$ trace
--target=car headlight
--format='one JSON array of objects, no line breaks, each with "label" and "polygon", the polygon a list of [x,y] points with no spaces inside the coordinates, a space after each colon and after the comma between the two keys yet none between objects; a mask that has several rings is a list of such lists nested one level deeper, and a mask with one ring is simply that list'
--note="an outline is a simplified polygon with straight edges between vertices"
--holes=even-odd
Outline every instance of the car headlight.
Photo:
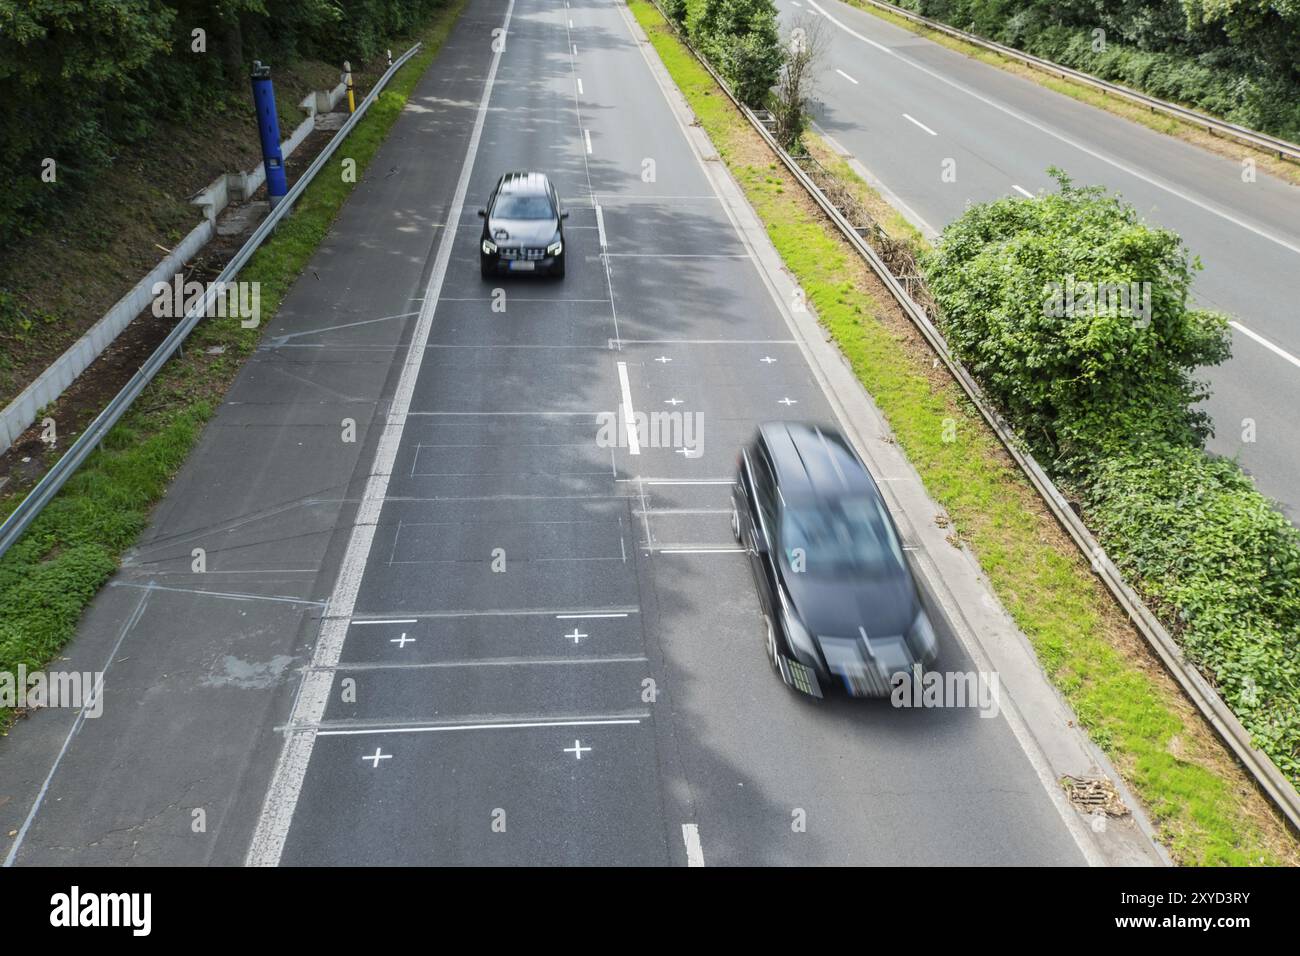
[{"label": "car headlight", "polygon": [[914,655],[924,666],[933,662],[937,655],[937,641],[930,621],[924,609],[920,609],[909,631],[907,642]]},{"label": "car headlight", "polygon": [[562,241],[556,239],[556,241],[548,245],[546,249],[547,256],[558,256],[562,251]]},{"label": "car headlight", "polygon": [[785,606],[782,613],[783,624],[786,636],[796,657],[804,663],[815,667],[818,657],[812,637],[789,607]]},{"label": "car headlight", "polygon": [[482,252],[485,254],[492,254],[496,252],[498,247],[495,243],[487,239],[482,239]]}]

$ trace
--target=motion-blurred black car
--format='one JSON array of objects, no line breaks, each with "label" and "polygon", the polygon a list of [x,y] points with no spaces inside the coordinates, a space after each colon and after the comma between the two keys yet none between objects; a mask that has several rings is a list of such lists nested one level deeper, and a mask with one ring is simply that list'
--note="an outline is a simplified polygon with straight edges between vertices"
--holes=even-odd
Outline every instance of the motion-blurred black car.
[{"label": "motion-blurred black car", "polygon": [[565,273],[565,247],[562,222],[569,214],[561,210],[558,194],[546,175],[534,172],[513,172],[501,177],[491,195],[486,208],[477,211],[484,221],[480,242],[481,275],[487,279],[500,272],[541,272],[562,278]]},{"label": "motion-blurred black car", "polygon": [[751,443],[742,448],[732,498],[732,531],[748,552],[766,622],[767,653],[785,683],[820,698],[823,682],[840,682],[855,696],[889,697],[894,674],[912,674],[913,665],[929,666],[937,656],[937,642],[900,543],[899,535],[875,482],[849,444],[837,431],[811,424],[775,422],[762,425]]}]

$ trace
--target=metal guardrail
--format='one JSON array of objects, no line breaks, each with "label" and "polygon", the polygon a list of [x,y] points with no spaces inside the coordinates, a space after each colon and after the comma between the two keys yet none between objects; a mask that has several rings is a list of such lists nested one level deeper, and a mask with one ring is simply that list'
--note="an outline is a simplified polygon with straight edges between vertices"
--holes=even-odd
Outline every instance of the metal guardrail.
[{"label": "metal guardrail", "polygon": [[883,0],[850,0],[850,4],[860,2],[881,9],[919,25],[994,52],[1046,72],[1071,80],[1205,129],[1210,132],[1248,144],[1264,151],[1276,153],[1281,158],[1300,163],[1300,145],[1247,128],[1149,95],[1033,55],[920,15]]},{"label": "metal guardrail", "polygon": [[[780,146],[759,117],[736,97],[726,82],[667,15],[663,18],[787,168],[879,278],[952,375],[1048,507],[1056,521],[1064,528],[1108,590],[1199,712],[1239,760],[1263,792],[1296,831],[1300,832],[1300,794],[1268,756],[1252,746],[1251,736],[1206,679],[1185,657],[1172,636],[1125,580],[1094,537],[1038,463],[1021,448],[1008,424],[985,399],[981,387],[952,355],[943,336],[876,252],[785,149]],[[663,15],[661,0],[651,0]]]},{"label": "metal guardrail", "polygon": [[68,450],[40,480],[0,526],[0,557],[17,541],[68,480],[81,466],[190,334],[211,307],[223,284],[231,282],[305,190],[312,180],[367,111],[396,71],[423,46],[417,43],[390,65],[357,109],[339,129],[278,204],[262,222],[208,288],[201,301],[196,303],[109,403],[86,428]]}]

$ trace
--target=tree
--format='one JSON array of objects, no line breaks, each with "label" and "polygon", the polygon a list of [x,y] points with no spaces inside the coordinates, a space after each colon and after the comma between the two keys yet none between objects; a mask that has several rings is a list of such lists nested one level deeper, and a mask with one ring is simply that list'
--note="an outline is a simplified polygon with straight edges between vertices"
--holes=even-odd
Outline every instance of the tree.
[{"label": "tree", "polygon": [[815,72],[826,46],[826,35],[822,20],[800,16],[794,23],[785,40],[785,54],[772,98],[772,112],[776,121],[775,136],[782,147],[789,151],[794,150],[807,126],[807,105],[815,89]]},{"label": "tree", "polygon": [[757,107],[765,104],[779,72],[784,55],[777,28],[777,17],[773,0],[705,0],[687,19],[688,33],[694,43],[723,76],[738,98],[748,105]]}]

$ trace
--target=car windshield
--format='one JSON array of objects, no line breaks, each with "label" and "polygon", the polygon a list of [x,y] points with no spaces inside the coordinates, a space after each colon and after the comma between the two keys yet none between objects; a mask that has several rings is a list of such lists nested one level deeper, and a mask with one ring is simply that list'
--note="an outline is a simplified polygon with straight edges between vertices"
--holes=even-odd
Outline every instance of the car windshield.
[{"label": "car windshield", "polygon": [[813,573],[879,573],[894,565],[903,566],[901,549],[879,502],[869,497],[854,497],[822,501],[813,506],[783,507],[780,521],[780,549],[783,561],[792,570]]},{"label": "car windshield", "polygon": [[498,198],[494,211],[494,216],[503,219],[528,220],[550,219],[555,216],[548,197],[540,194],[512,194],[506,193]]}]

